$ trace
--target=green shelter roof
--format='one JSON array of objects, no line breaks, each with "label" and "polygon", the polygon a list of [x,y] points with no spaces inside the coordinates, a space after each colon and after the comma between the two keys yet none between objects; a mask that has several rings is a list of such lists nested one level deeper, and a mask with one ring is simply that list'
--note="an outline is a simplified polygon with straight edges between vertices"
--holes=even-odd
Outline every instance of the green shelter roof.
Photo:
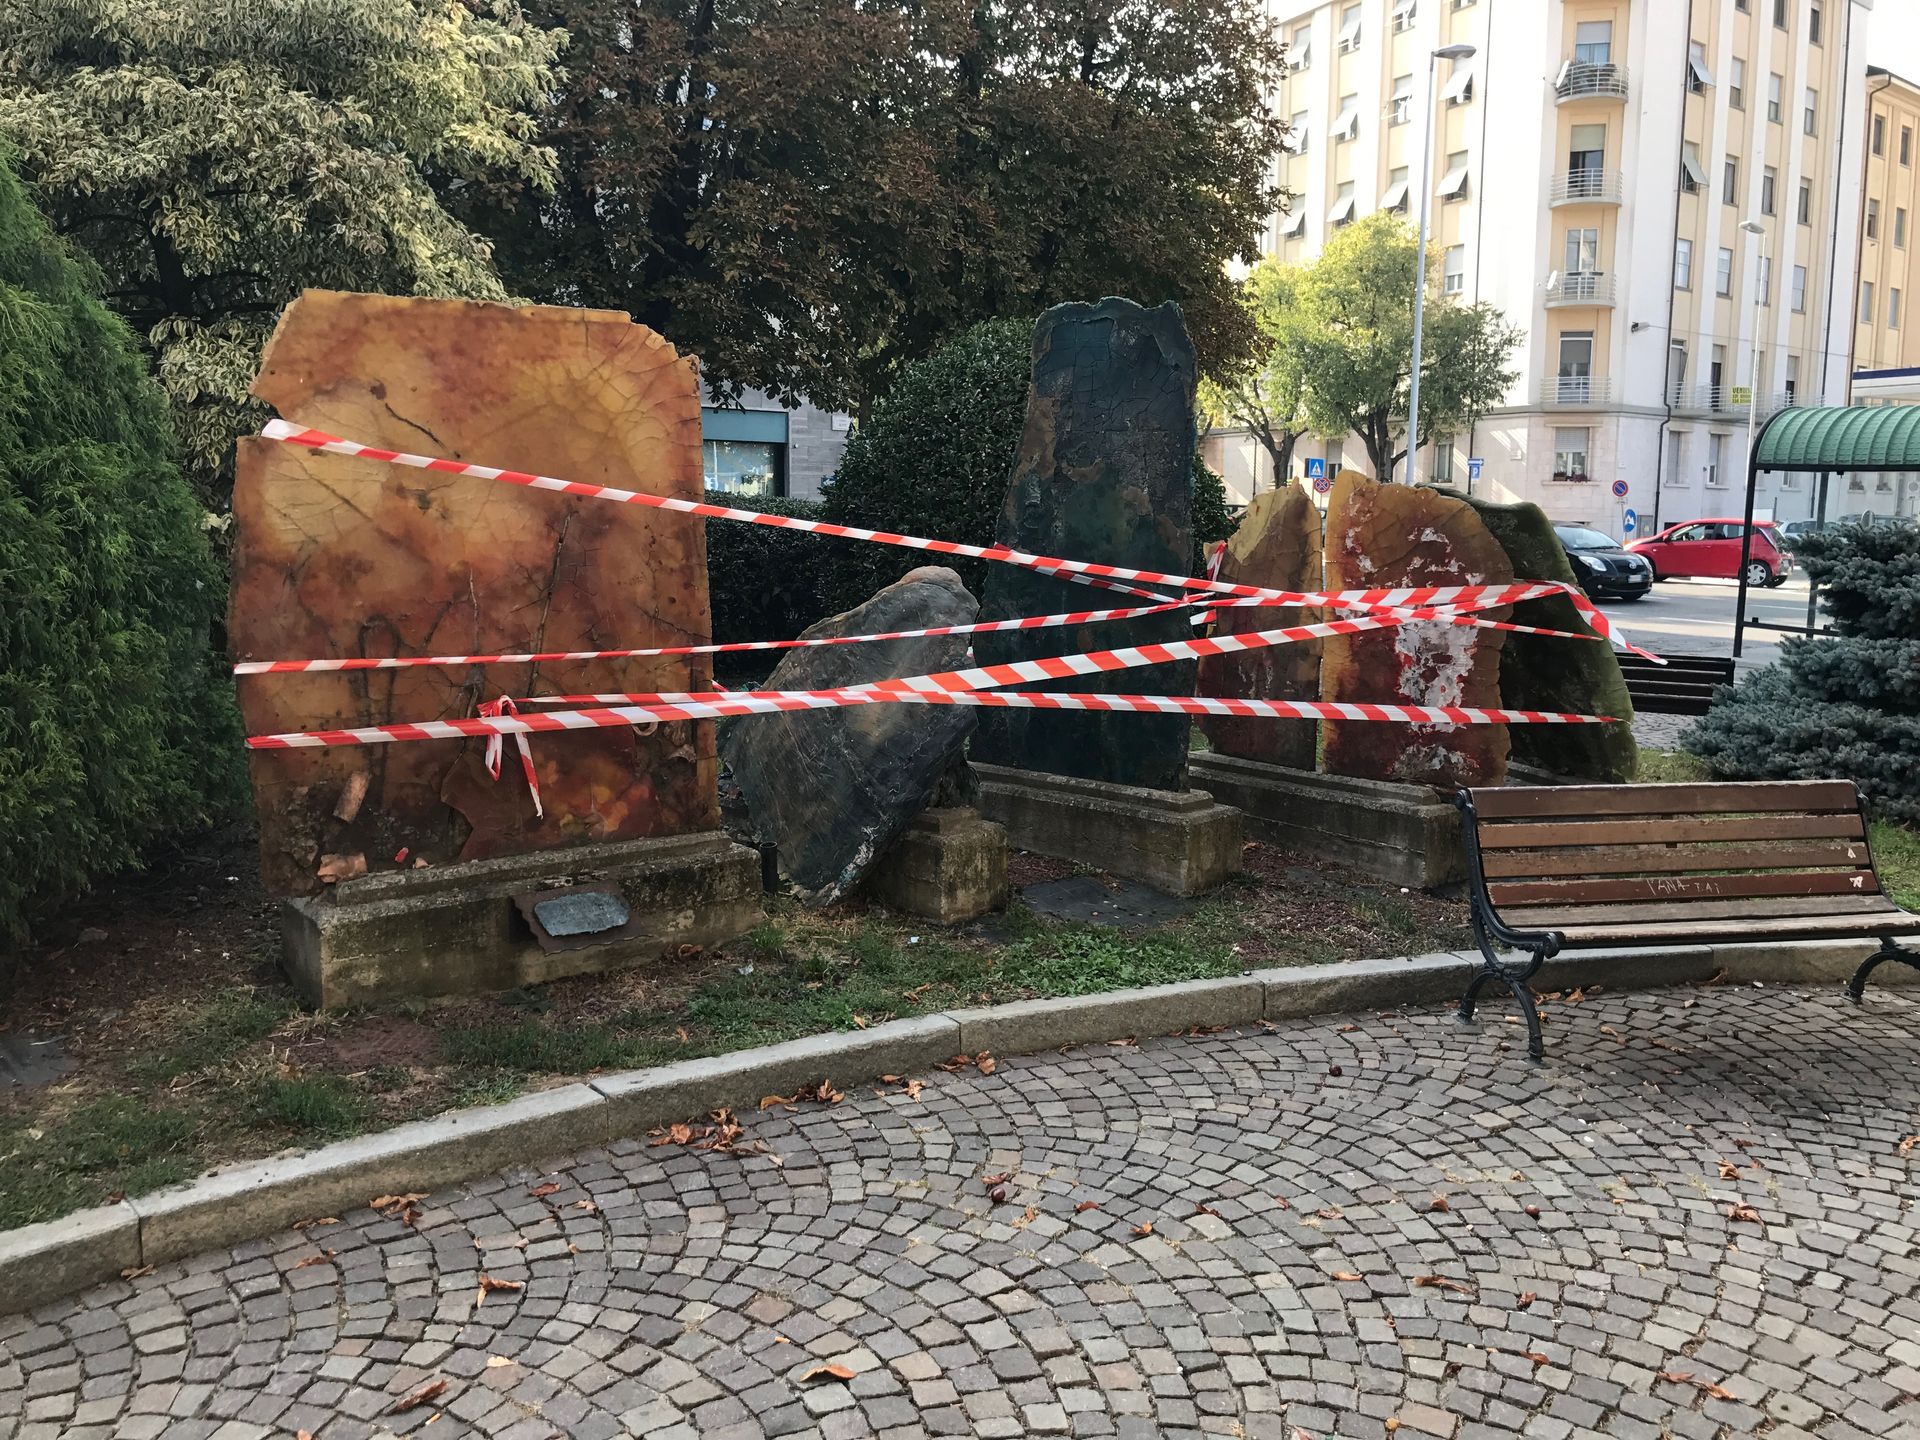
[{"label": "green shelter roof", "polygon": [[1758,468],[1764,470],[1834,471],[1839,472],[1920,470],[1920,405],[1891,405],[1871,407],[1816,407],[1781,410],[1762,430],[1758,446]]}]

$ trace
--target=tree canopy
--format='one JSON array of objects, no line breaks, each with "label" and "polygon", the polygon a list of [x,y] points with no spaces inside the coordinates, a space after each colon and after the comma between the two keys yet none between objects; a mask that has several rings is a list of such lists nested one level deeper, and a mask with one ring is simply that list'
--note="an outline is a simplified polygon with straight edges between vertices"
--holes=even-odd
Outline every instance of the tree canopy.
[{"label": "tree canopy", "polygon": [[1269,455],[1278,484],[1286,483],[1296,442],[1310,429],[1306,391],[1307,374],[1297,334],[1301,269],[1268,256],[1253,269],[1239,289],[1238,300],[1246,311],[1255,339],[1250,356],[1202,380],[1200,394],[1210,422],[1244,427]]},{"label": "tree canopy", "polygon": [[535,192],[550,181],[553,158],[536,144],[528,108],[556,85],[555,58],[565,37],[537,29],[510,5],[421,0],[277,0],[269,5],[217,0],[0,0],[0,138],[11,145],[59,231],[98,262],[108,300],[149,342],[193,474],[210,504],[222,505],[232,440],[254,422],[244,390],[278,311],[307,286],[494,298],[504,296],[484,241],[450,215],[435,193],[506,175]]},{"label": "tree canopy", "polygon": [[1283,131],[1264,94],[1279,53],[1255,0],[1040,0],[1016,6],[1003,0],[529,0],[536,21],[571,33],[567,80],[539,134],[559,155],[559,182],[549,197],[534,175],[465,191],[454,203],[495,241],[509,286],[540,299],[621,307],[702,359],[709,380],[863,411],[901,368],[986,316],[1037,313],[1055,301],[1121,293],[1145,303],[1178,299],[1204,357],[1221,361],[1244,346],[1249,330],[1222,267],[1233,255],[1254,253],[1260,226],[1276,204],[1270,166]]},{"label": "tree canopy", "polygon": [[[1377,477],[1389,480],[1407,449],[1414,288],[1418,274],[1431,280],[1435,256],[1430,250],[1423,268],[1413,227],[1386,213],[1379,211],[1335,233],[1317,259],[1299,270],[1292,307],[1272,324],[1304,376],[1305,409],[1314,429],[1333,436],[1353,432],[1362,440]],[[1430,290],[1425,303],[1421,403],[1416,446],[1462,426],[1502,401],[1515,376],[1511,362],[1522,337],[1493,306],[1465,303]]]}]

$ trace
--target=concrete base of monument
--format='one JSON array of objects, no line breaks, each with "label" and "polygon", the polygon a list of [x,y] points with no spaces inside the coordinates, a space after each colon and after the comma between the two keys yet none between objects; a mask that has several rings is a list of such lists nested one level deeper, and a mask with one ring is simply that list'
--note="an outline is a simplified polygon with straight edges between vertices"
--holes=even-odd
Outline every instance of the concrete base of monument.
[{"label": "concrete base of monument", "polygon": [[1192,781],[1244,812],[1249,834],[1267,843],[1345,865],[1379,879],[1416,888],[1433,888],[1465,879],[1465,863],[1460,818],[1455,808],[1432,787],[1374,781],[1300,770],[1217,753],[1203,753],[1190,758]]},{"label": "concrete base of monument", "polygon": [[891,909],[944,924],[956,924],[1004,908],[1009,896],[1008,862],[1009,848],[1006,829],[964,806],[924,810],[875,864],[864,881],[865,894]]},{"label": "concrete base of monument", "polygon": [[1242,868],[1243,833],[1240,813],[1203,790],[1172,792],[1039,773],[975,762],[982,813],[1005,826],[1010,843],[1017,848],[1098,868],[1181,897],[1212,890]]},{"label": "concrete base of monument", "polygon": [[[713,947],[743,934],[764,919],[759,856],[716,831],[586,846],[372,876],[343,882],[323,897],[289,899],[281,914],[286,969],[306,1001],[322,1009],[406,997],[486,993],[674,957],[682,946]],[[537,937],[528,911],[554,897],[594,890],[607,895],[595,923],[625,917],[605,930]]]}]

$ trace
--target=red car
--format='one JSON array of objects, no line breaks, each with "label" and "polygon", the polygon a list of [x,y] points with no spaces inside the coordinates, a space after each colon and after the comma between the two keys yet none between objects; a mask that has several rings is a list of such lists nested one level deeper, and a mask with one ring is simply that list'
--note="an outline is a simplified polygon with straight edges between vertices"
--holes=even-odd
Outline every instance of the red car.
[{"label": "red car", "polygon": [[[1710,518],[1673,526],[1626,547],[1630,553],[1642,556],[1653,568],[1655,580],[1689,577],[1739,578],[1745,522],[1738,518]],[[1748,562],[1747,584],[1753,587],[1782,585],[1791,574],[1792,561],[1786,556],[1773,521],[1756,522]]]}]

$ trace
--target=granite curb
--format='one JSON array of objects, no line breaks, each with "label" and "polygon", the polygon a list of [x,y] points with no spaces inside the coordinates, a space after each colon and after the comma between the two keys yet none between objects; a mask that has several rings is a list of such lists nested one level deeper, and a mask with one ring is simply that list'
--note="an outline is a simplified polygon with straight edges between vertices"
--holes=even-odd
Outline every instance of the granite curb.
[{"label": "granite curb", "polygon": [[[830,1078],[842,1087],[923,1070],[961,1052],[1006,1056],[1211,1027],[1452,1002],[1479,963],[1477,955],[1449,953],[1256,971],[1241,976],[952,1011],[571,1083],[496,1105],[462,1110],[299,1154],[226,1167],[187,1184],[0,1234],[0,1313],[29,1309],[141,1266],[153,1266],[275,1233],[298,1220],[363,1206],[372,1195],[435,1191],[512,1166],[591,1147]],[[1534,984],[1544,990],[1591,986],[1632,989],[1701,982],[1830,984],[1844,980],[1877,943],[1870,941],[1573,952],[1548,962]],[[1920,972],[1892,965],[1875,976],[1876,985],[1920,984]]]}]

